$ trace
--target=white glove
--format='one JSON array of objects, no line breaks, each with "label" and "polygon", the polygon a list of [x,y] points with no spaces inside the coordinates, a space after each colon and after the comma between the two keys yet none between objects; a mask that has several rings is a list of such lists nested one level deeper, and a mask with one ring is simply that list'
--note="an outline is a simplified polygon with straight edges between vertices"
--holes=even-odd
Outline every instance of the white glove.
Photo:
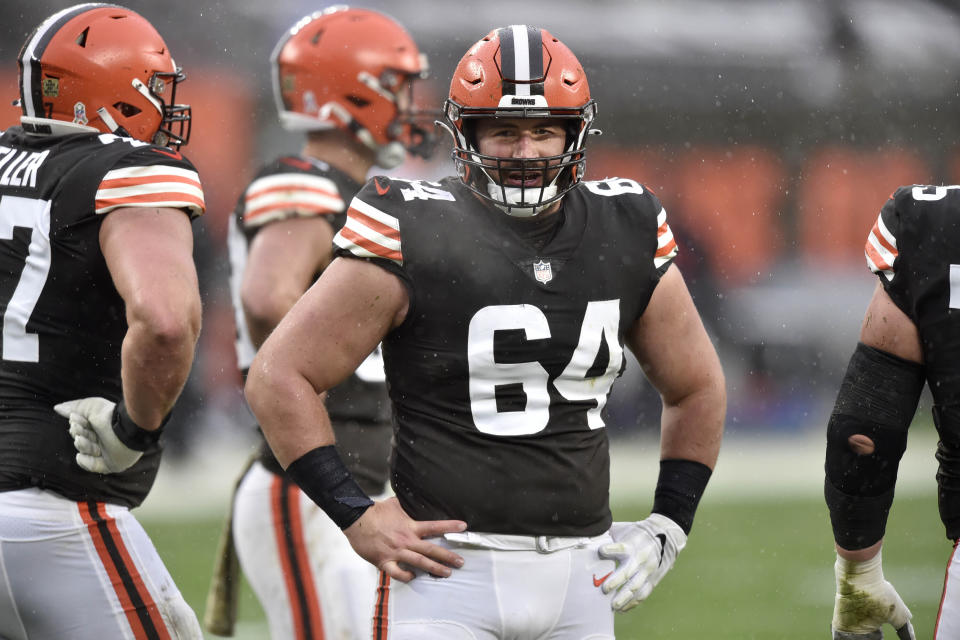
[{"label": "white glove", "polygon": [[77,452],[76,459],[79,466],[88,471],[102,474],[115,473],[126,470],[139,460],[143,452],[132,449],[119,440],[113,429],[113,418],[116,407],[115,403],[100,397],[90,397],[61,403],[54,407],[55,411],[62,416],[69,419],[70,431]]},{"label": "white glove", "polygon": [[881,555],[879,551],[874,558],[861,562],[850,561],[838,555],[835,565],[835,572],[837,588],[833,618],[831,626],[834,640],[883,640],[882,625],[889,622],[895,629],[900,640],[915,640],[916,636],[910,620],[912,615],[892,585],[883,576]]},{"label": "white glove", "polygon": [[616,560],[617,568],[602,584],[603,594],[618,591],[611,604],[613,611],[625,612],[645,600],[667,572],[672,568],[677,555],[685,546],[687,537],[683,530],[668,517],[654,513],[641,522],[615,522],[609,531],[615,542],[603,544],[598,550],[601,558]]}]

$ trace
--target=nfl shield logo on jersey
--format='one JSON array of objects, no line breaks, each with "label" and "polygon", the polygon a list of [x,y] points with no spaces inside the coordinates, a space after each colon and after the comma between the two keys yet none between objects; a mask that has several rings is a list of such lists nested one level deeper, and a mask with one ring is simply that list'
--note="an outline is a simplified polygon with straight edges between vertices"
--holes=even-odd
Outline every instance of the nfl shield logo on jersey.
[{"label": "nfl shield logo on jersey", "polygon": [[550,263],[542,260],[533,264],[534,274],[536,280],[542,283],[547,283],[552,280],[553,276]]}]

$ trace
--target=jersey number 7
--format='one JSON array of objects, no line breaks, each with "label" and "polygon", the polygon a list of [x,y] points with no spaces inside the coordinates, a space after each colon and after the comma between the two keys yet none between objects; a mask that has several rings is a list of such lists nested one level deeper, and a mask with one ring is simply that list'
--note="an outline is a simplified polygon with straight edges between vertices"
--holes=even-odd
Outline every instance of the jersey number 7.
[{"label": "jersey number 7", "polygon": [[39,335],[27,332],[26,327],[46,282],[51,264],[51,247],[49,235],[50,221],[50,202],[8,195],[0,197],[0,240],[13,241],[16,227],[30,229],[30,239],[25,256],[17,256],[9,250],[0,252],[0,268],[3,274],[0,278],[0,287],[3,292],[9,291],[13,278],[18,278],[9,300],[0,307],[3,311],[2,344],[2,359],[10,361],[39,362]]}]

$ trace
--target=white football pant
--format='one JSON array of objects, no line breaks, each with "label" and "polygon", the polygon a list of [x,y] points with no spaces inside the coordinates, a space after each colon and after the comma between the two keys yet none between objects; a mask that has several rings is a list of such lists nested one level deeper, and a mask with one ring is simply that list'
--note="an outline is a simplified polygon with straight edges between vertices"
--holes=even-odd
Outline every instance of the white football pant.
[{"label": "white football pant", "polygon": [[934,634],[934,640],[951,640],[960,638],[960,547],[955,543],[947,568],[944,583],[944,588]]},{"label": "white football pant", "polygon": [[614,636],[614,613],[610,606],[615,593],[604,595],[599,585],[615,568],[615,561],[599,558],[598,546],[613,541],[608,534],[592,538],[560,538],[467,533],[448,535],[430,541],[453,550],[464,558],[463,568],[454,569],[450,578],[436,578],[419,571],[410,583],[391,581],[385,573],[380,575],[373,636],[376,640],[501,640],[505,638],[527,638],[539,640],[612,640]]},{"label": "white football pant", "polygon": [[292,482],[265,469],[259,462],[255,462],[242,480],[234,499],[233,531],[234,543],[242,570],[266,613],[273,640],[300,640],[308,638],[331,640],[368,640],[371,636],[373,608],[376,592],[377,569],[355,553],[340,528]]},{"label": "white football pant", "polygon": [[98,502],[74,502],[51,492],[32,488],[0,493],[0,638],[7,640],[138,640],[148,638],[163,640],[203,640],[197,617],[182,597],[143,528],[126,507]]}]

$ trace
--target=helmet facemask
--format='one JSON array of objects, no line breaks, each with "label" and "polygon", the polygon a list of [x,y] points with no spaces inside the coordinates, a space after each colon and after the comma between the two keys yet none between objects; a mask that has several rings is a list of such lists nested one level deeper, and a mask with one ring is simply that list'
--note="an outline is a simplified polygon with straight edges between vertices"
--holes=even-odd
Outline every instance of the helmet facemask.
[{"label": "helmet facemask", "polygon": [[[169,146],[177,148],[188,143],[191,131],[192,112],[190,105],[176,104],[176,97],[177,85],[186,79],[186,75],[179,66],[172,72],[154,72],[150,84],[152,97],[159,102],[162,116],[160,127],[154,137],[154,143],[163,146]],[[166,86],[170,86],[170,96],[169,103],[165,102],[162,95],[165,91]]]},{"label": "helmet facemask", "polygon": [[357,119],[349,127],[360,140],[377,153],[377,165],[386,169],[394,168],[403,162],[407,154],[427,159],[436,151],[437,139],[432,124],[440,113],[436,110],[417,108],[414,96],[415,82],[428,77],[426,57],[421,54],[421,71],[415,75],[397,69],[385,69],[377,79],[363,70],[358,75],[358,80],[393,105],[394,118],[385,126],[386,143],[378,143],[373,135],[364,128]]},{"label": "helmet facemask", "polygon": [[[461,180],[467,187],[511,216],[520,217],[535,216],[558,201],[582,179],[585,167],[585,138],[595,117],[597,104],[592,100],[579,109],[521,108],[510,107],[491,109],[465,107],[447,99],[444,108],[444,125],[454,136],[454,146],[452,157]],[[546,119],[563,121],[566,132],[565,150],[562,154],[533,158],[500,157],[480,153],[474,131],[477,120],[483,118]],[[514,187],[503,184],[498,178],[513,173],[522,185],[532,178],[539,178],[536,185]]]}]

